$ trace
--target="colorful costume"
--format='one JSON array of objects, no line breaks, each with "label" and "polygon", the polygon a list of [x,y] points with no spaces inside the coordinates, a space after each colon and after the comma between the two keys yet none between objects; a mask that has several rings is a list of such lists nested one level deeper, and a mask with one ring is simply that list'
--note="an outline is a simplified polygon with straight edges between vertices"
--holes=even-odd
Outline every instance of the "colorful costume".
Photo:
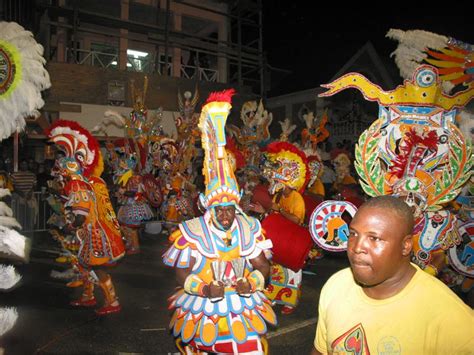
[{"label": "colorful costume", "polygon": [[[184,282],[184,287],[170,298],[170,309],[174,310],[170,325],[178,345],[183,354],[190,354],[198,351],[241,354],[249,352],[263,352],[261,337],[268,331],[265,322],[276,325],[276,317],[269,302],[262,292],[265,281],[260,271],[252,267],[252,260],[263,255],[263,251],[269,247],[263,235],[259,221],[244,214],[238,206],[240,195],[234,173],[229,163],[225,147],[226,142],[224,132],[225,122],[231,107],[230,102],[233,90],[212,94],[202,109],[199,126],[202,132],[202,143],[205,155],[203,172],[205,176],[206,189],[205,194],[201,194],[201,203],[208,210],[204,215],[181,223],[178,230],[170,236],[171,246],[163,256],[163,260],[166,265],[191,271]],[[217,227],[216,210],[217,206],[234,206],[237,213],[231,226],[227,230]],[[225,285],[223,297],[216,299],[207,298],[203,289],[215,284]],[[251,284],[251,294],[243,295],[236,292],[236,284],[240,279]]]},{"label": "colorful costume", "polygon": [[[142,226],[144,222],[152,219],[154,215],[149,205],[148,196],[139,167],[144,167],[146,156],[143,146],[139,142],[135,142],[131,139],[119,139],[114,142],[115,155],[114,164],[114,183],[118,186],[117,195],[117,199],[120,206],[118,213],[118,218],[126,244],[127,254],[135,254],[140,252],[139,235],[138,231]],[[153,188],[148,190],[152,192]]]},{"label": "colorful costume", "polygon": [[81,298],[70,304],[74,306],[92,306],[96,304],[94,293],[94,285],[98,284],[104,293],[105,305],[96,312],[100,315],[117,312],[121,310],[110,275],[101,272],[102,277],[98,277],[93,268],[100,266],[105,266],[119,260],[124,254],[124,247],[117,218],[112,207],[105,182],[100,178],[103,168],[103,163],[98,143],[90,133],[75,122],[58,120],[48,129],[47,134],[50,140],[56,144],[64,153],[65,157],[57,159],[55,168],[56,174],[62,178],[64,182],[63,195],[67,198],[64,206],[69,229],[74,231],[80,245],[77,256],[77,266],[82,276],[84,289]]},{"label": "colorful costume", "polygon": [[[261,222],[268,238],[275,244],[275,251],[273,259],[270,284],[267,288],[266,293],[273,302],[294,308],[298,303],[300,295],[300,287],[302,279],[302,267],[312,245],[310,236],[308,231],[300,226],[305,222],[305,203],[300,191],[304,191],[309,179],[309,171],[306,157],[303,152],[290,143],[282,142],[275,142],[268,145],[265,149],[265,161],[263,167],[263,174],[270,182],[269,193],[275,196],[273,200],[279,207],[280,212],[285,211],[298,218],[298,224],[290,221],[280,214],[274,214],[267,217]],[[294,255],[299,262],[285,261],[283,251],[276,253],[278,243],[289,242],[280,238],[290,239],[295,249],[300,251],[299,255]],[[291,191],[286,197],[283,193],[287,186]]]},{"label": "colorful costume", "polygon": [[443,205],[455,198],[470,176],[473,162],[470,143],[466,141],[454,123],[457,108],[461,108],[474,97],[474,88],[470,87],[451,96],[443,93],[436,68],[424,64],[415,71],[412,81],[406,80],[404,84],[387,93],[359,74],[350,73],[325,86],[330,90],[320,96],[329,96],[350,87],[360,90],[368,100],[377,101],[379,105],[379,118],[360,136],[355,155],[356,159],[355,168],[361,179],[361,186],[368,195],[373,196],[391,194],[401,197],[415,209],[416,226],[414,232],[415,241],[413,260],[425,270],[435,275],[444,264],[446,251],[461,242],[455,223],[455,217],[446,210],[442,211]]},{"label": "colorful costume", "polygon": [[151,161],[147,161],[148,153],[147,151],[150,137],[157,133],[161,121],[162,109],[148,110],[145,105],[146,95],[148,87],[148,79],[145,75],[143,89],[138,89],[132,79],[130,83],[130,90],[133,103],[133,109],[127,118],[113,111],[106,111],[104,120],[94,128],[94,131],[106,131],[106,125],[112,122],[117,125],[124,128],[124,138],[107,143],[107,160],[113,171],[118,203],[122,206],[118,210],[118,217],[126,243],[127,254],[135,254],[140,252],[139,231],[145,222],[151,219],[155,216],[150,206],[158,207],[162,201],[160,186],[152,174],[146,174],[154,170]]}]

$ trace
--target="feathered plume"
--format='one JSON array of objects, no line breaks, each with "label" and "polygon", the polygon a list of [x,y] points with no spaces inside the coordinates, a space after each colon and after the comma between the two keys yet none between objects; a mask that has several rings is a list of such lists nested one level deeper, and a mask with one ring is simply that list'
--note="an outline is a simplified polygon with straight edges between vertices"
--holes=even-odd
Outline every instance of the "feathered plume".
[{"label": "feathered plume", "polygon": [[1,199],[6,196],[11,196],[11,193],[9,189],[4,188],[0,188],[0,199]]},{"label": "feathered plume", "polygon": [[7,332],[12,328],[16,321],[18,317],[18,314],[15,308],[0,308],[0,336],[1,336]]},{"label": "feathered plume", "polygon": [[2,86],[0,89],[0,140],[7,138],[12,134],[23,130],[25,126],[25,118],[31,116],[39,116],[38,110],[45,104],[41,96],[41,91],[46,89],[51,86],[49,75],[44,66],[46,62],[43,56],[43,47],[35,41],[33,34],[14,22],[0,22],[0,48],[6,57],[6,65],[3,69],[7,71],[6,76],[6,82],[2,82]]},{"label": "feathered plume", "polygon": [[441,79],[443,83],[443,88],[447,94],[458,84],[463,84],[467,86],[472,85],[474,78],[474,72],[472,63],[474,59],[474,46],[456,39],[420,30],[403,31],[399,30],[391,29],[386,36],[399,42],[397,49],[391,54],[395,56],[395,61],[400,70],[401,75],[406,79],[410,79],[417,67],[425,63],[435,66],[438,70]]},{"label": "feathered plume", "polygon": [[111,125],[115,125],[119,128],[123,128],[124,127],[126,122],[126,118],[122,115],[115,111],[110,110],[106,110],[108,111],[105,111],[103,120],[98,124],[90,131],[93,133],[101,133],[107,134],[107,126]]},{"label": "feathered plume", "polygon": [[1,201],[0,202],[0,216],[4,216],[11,217],[13,216],[13,212],[12,210],[5,202]]},{"label": "feathered plume", "polygon": [[18,274],[13,266],[10,266],[0,265],[0,290],[8,290],[12,288],[21,280],[21,276]]},{"label": "feathered plume", "polygon": [[15,228],[22,229],[22,227],[19,223],[14,217],[0,216],[0,227],[3,226],[5,226]]},{"label": "feathered plume", "polygon": [[401,76],[407,79],[411,78],[416,69],[423,61],[427,57],[426,48],[436,49],[440,49],[446,46],[448,42],[448,37],[421,30],[417,30],[405,31],[397,29],[390,29],[385,36],[391,39],[399,41],[399,44],[396,50],[390,55],[395,57],[395,61],[400,70]]},{"label": "feathered plume", "polygon": [[290,134],[295,130],[296,126],[295,124],[292,125],[290,120],[291,119],[287,118],[283,121],[281,121],[279,122],[282,128],[282,132],[280,136],[280,140],[285,141],[287,141]]},{"label": "feathered plume", "polygon": [[236,93],[235,89],[230,88],[232,89],[229,89],[217,92],[212,92],[208,97],[204,105],[208,103],[216,101],[217,102],[224,102],[231,103],[232,101],[232,96]]},{"label": "feathered plume", "polygon": [[6,254],[15,256],[24,260],[28,259],[30,246],[29,239],[20,234],[16,231],[8,228],[0,221],[1,225],[0,226],[0,251]]}]

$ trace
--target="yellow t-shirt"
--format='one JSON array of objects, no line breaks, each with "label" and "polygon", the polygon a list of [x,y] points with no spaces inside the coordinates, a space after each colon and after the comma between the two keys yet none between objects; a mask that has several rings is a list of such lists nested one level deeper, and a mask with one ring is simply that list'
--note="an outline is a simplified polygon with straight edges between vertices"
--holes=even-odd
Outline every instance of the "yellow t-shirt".
[{"label": "yellow t-shirt", "polygon": [[309,192],[318,195],[325,196],[325,189],[323,184],[318,178],[308,189]]},{"label": "yellow t-shirt", "polygon": [[350,268],[339,271],[328,280],[321,292],[319,304],[319,317],[314,344],[317,350],[324,354],[328,353],[341,354],[458,354],[474,354],[474,312],[444,284],[412,264],[417,270],[415,274],[406,287],[395,296],[382,300],[370,299],[354,281]]},{"label": "yellow t-shirt", "polygon": [[[303,223],[305,215],[305,203],[303,198],[299,192],[292,190],[290,194],[286,197],[282,195],[278,203],[279,207],[289,213],[295,215],[299,220],[299,224]],[[274,200],[275,202],[275,197]]]}]

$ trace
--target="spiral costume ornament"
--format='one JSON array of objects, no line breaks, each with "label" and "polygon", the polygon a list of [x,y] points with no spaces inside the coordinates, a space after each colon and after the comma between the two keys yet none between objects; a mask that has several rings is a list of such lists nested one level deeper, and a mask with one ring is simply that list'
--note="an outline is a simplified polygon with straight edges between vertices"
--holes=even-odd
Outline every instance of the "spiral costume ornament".
[{"label": "spiral costume ornament", "polygon": [[[256,259],[265,257],[262,251],[272,246],[264,238],[259,221],[243,213],[238,204],[241,196],[231,163],[226,150],[225,123],[231,107],[231,97],[235,91],[229,90],[211,94],[202,109],[199,124],[202,133],[201,142],[205,153],[203,172],[205,178],[206,190],[200,195],[201,202],[207,211],[203,216],[182,222],[179,227],[170,237],[172,245],[163,256],[164,263],[169,266],[189,270],[183,288],[171,297],[169,308],[173,310],[170,326],[177,341],[178,348],[185,354],[194,353],[198,351],[222,353],[238,353],[263,352],[264,346],[261,338],[267,331],[266,322],[276,325],[276,317],[269,301],[262,292],[264,287],[265,280],[258,267],[253,265]],[[222,227],[217,214],[221,208],[235,209],[235,216],[227,228]],[[223,289],[222,297],[211,297],[207,290],[218,285]],[[240,281],[251,285],[249,294],[243,294],[237,291],[237,285]]]}]

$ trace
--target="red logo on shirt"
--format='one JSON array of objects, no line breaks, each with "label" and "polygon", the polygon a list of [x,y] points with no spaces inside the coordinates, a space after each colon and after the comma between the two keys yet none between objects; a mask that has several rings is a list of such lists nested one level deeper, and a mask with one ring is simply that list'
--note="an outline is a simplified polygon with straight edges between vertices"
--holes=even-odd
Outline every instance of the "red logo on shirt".
[{"label": "red logo on shirt", "polygon": [[355,326],[333,341],[331,345],[334,352],[343,352],[356,355],[370,355],[364,329],[360,323]]}]

